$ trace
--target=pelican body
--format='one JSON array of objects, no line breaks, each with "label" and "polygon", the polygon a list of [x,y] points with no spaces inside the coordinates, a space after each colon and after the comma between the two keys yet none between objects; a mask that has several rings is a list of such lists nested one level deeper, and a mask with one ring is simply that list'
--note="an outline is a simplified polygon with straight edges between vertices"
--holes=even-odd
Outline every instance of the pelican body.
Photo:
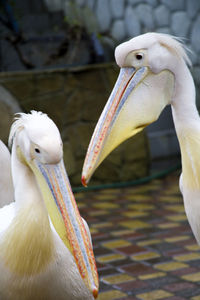
[{"label": "pelican body", "polygon": [[182,173],[180,177],[180,189],[183,196],[185,209],[187,217],[197,241],[200,245],[200,161],[199,157],[200,153],[200,120],[195,101],[195,89],[194,82],[188,67],[191,65],[189,56],[186,53],[184,45],[178,39],[166,34],[156,33],[146,33],[121,44],[116,48],[115,53],[116,61],[120,68],[120,73],[112,92],[96,126],[89,145],[83,168],[82,179],[83,184],[86,185],[95,170],[109,153],[121,143],[132,136],[139,132],[148,125],[157,120],[161,112],[166,105],[171,105],[174,123],[180,146],[182,162]]},{"label": "pelican body", "polygon": [[0,299],[7,300],[91,300],[97,297],[98,289],[98,277],[94,258],[89,230],[86,223],[80,216],[68,179],[63,162],[62,141],[57,127],[47,115],[34,111],[30,114],[20,114],[11,127],[9,142],[12,148],[11,157],[11,169],[14,192],[14,202],[0,209]]}]

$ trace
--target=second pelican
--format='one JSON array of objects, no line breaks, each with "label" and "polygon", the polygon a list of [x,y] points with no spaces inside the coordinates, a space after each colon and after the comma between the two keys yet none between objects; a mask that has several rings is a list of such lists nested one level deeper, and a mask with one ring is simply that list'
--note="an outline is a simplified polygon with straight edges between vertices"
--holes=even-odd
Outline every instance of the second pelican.
[{"label": "second pelican", "polygon": [[82,179],[83,184],[87,184],[94,171],[109,153],[121,143],[125,140],[139,132],[148,125],[157,120],[161,112],[166,105],[171,104],[174,123],[180,146],[182,163],[182,174],[180,178],[180,189],[183,195],[185,211],[194,234],[200,245],[200,162],[199,158],[200,148],[200,119],[195,102],[195,89],[194,82],[188,67],[190,64],[190,57],[186,54],[185,47],[178,39],[166,34],[156,33],[151,32],[138,36],[118,46],[115,51],[116,60],[121,69],[118,79],[107,103],[97,124],[89,146],[84,165]]}]

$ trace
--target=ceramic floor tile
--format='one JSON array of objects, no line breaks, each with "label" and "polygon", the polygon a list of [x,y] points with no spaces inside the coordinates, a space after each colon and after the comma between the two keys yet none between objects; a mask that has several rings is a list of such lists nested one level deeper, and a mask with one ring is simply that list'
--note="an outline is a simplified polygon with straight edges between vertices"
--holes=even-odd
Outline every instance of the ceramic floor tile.
[{"label": "ceramic floor tile", "polygon": [[89,211],[89,215],[94,216],[104,216],[110,213],[108,212],[110,211],[102,210],[94,210],[90,212]]},{"label": "ceramic floor tile", "polygon": [[133,220],[129,220],[129,221],[120,222],[120,226],[121,225],[127,228],[134,229],[138,229],[151,227],[151,225],[142,221],[138,220],[134,221]]},{"label": "ceramic floor tile", "polygon": [[98,296],[97,300],[110,300],[119,299],[126,296],[126,294],[120,291],[116,290],[110,290],[112,291],[103,292]]},{"label": "ceramic floor tile", "polygon": [[197,244],[193,244],[191,245],[186,245],[185,248],[192,251],[200,251],[200,246]]},{"label": "ceramic floor tile", "polygon": [[139,279],[143,280],[156,279],[154,278],[165,277],[166,275],[166,273],[162,272],[156,272],[158,273],[147,274],[138,276],[139,278]]},{"label": "ceramic floor tile", "polygon": [[169,291],[170,292],[174,292],[191,289],[195,289],[197,287],[194,284],[186,282],[176,282],[178,283],[173,283],[165,286],[165,290]]},{"label": "ceramic floor tile", "polygon": [[200,272],[195,273],[189,274],[182,276],[183,279],[188,281],[195,282],[199,282],[200,280]]},{"label": "ceramic floor tile", "polygon": [[173,261],[169,261],[171,262],[163,263],[159,264],[155,266],[155,268],[163,271],[172,271],[185,268],[189,265],[187,265],[183,263]]},{"label": "ceramic floor tile", "polygon": [[124,236],[129,234],[133,234],[133,230],[127,229],[122,230],[112,231],[111,234],[113,237]]},{"label": "ceramic floor tile", "polygon": [[134,263],[126,266],[124,266],[121,268],[124,272],[128,272],[126,273],[136,276],[138,276],[142,274],[151,274],[157,272],[157,270],[155,270],[150,266],[145,265],[141,263]]},{"label": "ceramic floor tile", "polygon": [[120,238],[119,240],[115,240],[103,243],[102,242],[102,246],[107,248],[112,249],[122,247],[133,245],[131,243],[126,240],[121,240]]},{"label": "ceramic floor tile", "polygon": [[159,201],[161,201],[169,203],[180,202],[180,197],[170,196],[161,196],[159,199]]},{"label": "ceramic floor tile", "polygon": [[109,222],[101,222],[99,223],[94,224],[90,227],[96,228],[100,228],[111,227],[113,226],[113,223]]},{"label": "ceramic floor tile", "polygon": [[98,200],[113,200],[114,197],[115,199],[115,195],[111,194],[97,194],[95,198]]},{"label": "ceramic floor tile", "polygon": [[116,287],[124,292],[126,292],[130,294],[130,291],[135,294],[136,296],[138,291],[144,291],[144,289],[148,288],[148,284],[144,281],[138,280],[133,280],[135,281],[131,281],[117,284]]},{"label": "ceramic floor tile", "polygon": [[147,253],[132,255],[131,258],[132,260],[139,261],[144,261],[159,257],[161,256],[157,253],[155,252],[147,252]]},{"label": "ceramic floor tile", "polygon": [[200,259],[200,253],[187,253],[189,254],[174,256],[174,258],[175,260],[180,261],[187,262],[192,260],[196,260]]},{"label": "ceramic floor tile", "polygon": [[142,194],[141,192],[141,194],[137,194],[133,192],[131,195],[127,193],[126,199],[129,200],[134,201],[132,202],[139,201],[137,202],[146,201],[148,200],[148,197],[147,196]]},{"label": "ceramic floor tile", "polygon": [[103,256],[97,257],[97,261],[101,263],[108,263],[110,262],[119,260],[126,259],[126,256],[120,254],[114,253],[112,254],[111,254]]},{"label": "ceramic floor tile", "polygon": [[171,220],[169,221],[174,221],[179,222],[188,220],[187,219],[187,218],[185,214],[177,214],[179,215],[174,215],[166,216],[166,219]]},{"label": "ceramic floor tile", "polygon": [[112,284],[114,284],[126,282],[135,280],[135,278],[124,273],[119,274],[105,277],[102,277],[102,280],[107,283]]},{"label": "ceramic floor tile", "polygon": [[93,208],[94,207],[98,209],[110,209],[119,208],[119,205],[114,203],[108,202],[101,202],[93,204]]},{"label": "ceramic floor tile", "polygon": [[137,295],[138,298],[144,300],[154,300],[166,298],[172,296],[172,294],[163,290],[155,290],[153,291]]},{"label": "ceramic floor tile", "polygon": [[148,216],[148,213],[147,212],[132,210],[130,211],[124,212],[123,215],[130,218],[135,218]]},{"label": "ceramic floor tile", "polygon": [[161,240],[159,239],[148,239],[150,240],[146,240],[137,242],[137,245],[142,246],[149,246],[161,243]]},{"label": "ceramic floor tile", "polygon": [[163,239],[167,242],[173,242],[171,243],[176,242],[186,240],[190,238],[189,236],[185,236],[181,235],[183,236],[175,236]]},{"label": "ceramic floor tile", "polygon": [[177,223],[171,223],[173,222],[169,223],[170,222],[166,223],[168,222],[161,224],[160,224],[157,226],[161,229],[167,229],[174,228],[178,226],[180,225]]},{"label": "ceramic floor tile", "polygon": [[165,208],[165,209],[170,210],[175,212],[179,212],[180,214],[180,212],[184,213],[185,211],[184,212],[184,208],[183,204],[179,204],[175,205],[174,204],[170,205],[167,205]]},{"label": "ceramic floor tile", "polygon": [[130,245],[126,247],[118,248],[117,250],[122,253],[128,255],[141,253],[141,252],[143,253],[149,251],[143,247],[135,245],[131,244],[133,245]]},{"label": "ceramic floor tile", "polygon": [[152,210],[156,207],[153,205],[141,203],[136,203],[138,204],[132,204],[128,205],[128,208],[131,209],[139,210],[140,211]]}]

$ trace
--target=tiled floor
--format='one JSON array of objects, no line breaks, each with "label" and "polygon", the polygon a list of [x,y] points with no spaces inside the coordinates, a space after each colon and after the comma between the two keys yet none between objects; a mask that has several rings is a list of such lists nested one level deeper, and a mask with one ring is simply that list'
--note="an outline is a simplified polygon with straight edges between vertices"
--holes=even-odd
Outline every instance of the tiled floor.
[{"label": "tiled floor", "polygon": [[100,292],[98,300],[109,300],[113,299],[126,300],[132,300],[136,299],[149,300],[163,299],[168,300],[180,300],[185,299],[200,300],[200,250],[192,234],[185,215],[182,199],[179,192],[178,183],[178,174],[174,174],[162,180],[156,180],[144,185],[120,189],[107,189],[91,192],[83,192],[75,194],[82,216],[87,220],[92,234],[94,250],[96,258],[100,280]]}]

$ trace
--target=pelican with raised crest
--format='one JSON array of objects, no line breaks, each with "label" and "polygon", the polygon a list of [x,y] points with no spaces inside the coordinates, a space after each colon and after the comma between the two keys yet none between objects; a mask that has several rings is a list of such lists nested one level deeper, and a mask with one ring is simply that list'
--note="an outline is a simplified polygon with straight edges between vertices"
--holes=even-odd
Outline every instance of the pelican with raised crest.
[{"label": "pelican with raised crest", "polygon": [[11,155],[11,169],[14,191],[14,202],[0,209],[0,300],[91,300],[97,297],[98,291],[98,278],[89,230],[85,221],[81,218],[68,180],[63,161],[63,149],[60,134],[55,124],[47,115],[40,112],[33,111],[29,114],[21,113],[11,127],[9,143],[12,148]]},{"label": "pelican with raised crest", "polygon": [[195,89],[194,82],[188,67],[191,65],[189,56],[186,53],[186,49],[179,39],[166,34],[156,33],[146,33],[121,44],[116,48],[115,53],[116,61],[120,68],[120,73],[112,92],[102,113],[96,127],[89,145],[83,168],[82,179],[82,183],[86,186],[94,171],[111,151],[124,141],[139,132],[148,125],[157,120],[161,112],[166,105],[171,105],[174,123],[181,150],[182,168],[179,184],[183,196],[185,209],[188,220],[198,243],[200,244],[200,161],[199,157],[200,149],[200,119],[195,102]]}]

